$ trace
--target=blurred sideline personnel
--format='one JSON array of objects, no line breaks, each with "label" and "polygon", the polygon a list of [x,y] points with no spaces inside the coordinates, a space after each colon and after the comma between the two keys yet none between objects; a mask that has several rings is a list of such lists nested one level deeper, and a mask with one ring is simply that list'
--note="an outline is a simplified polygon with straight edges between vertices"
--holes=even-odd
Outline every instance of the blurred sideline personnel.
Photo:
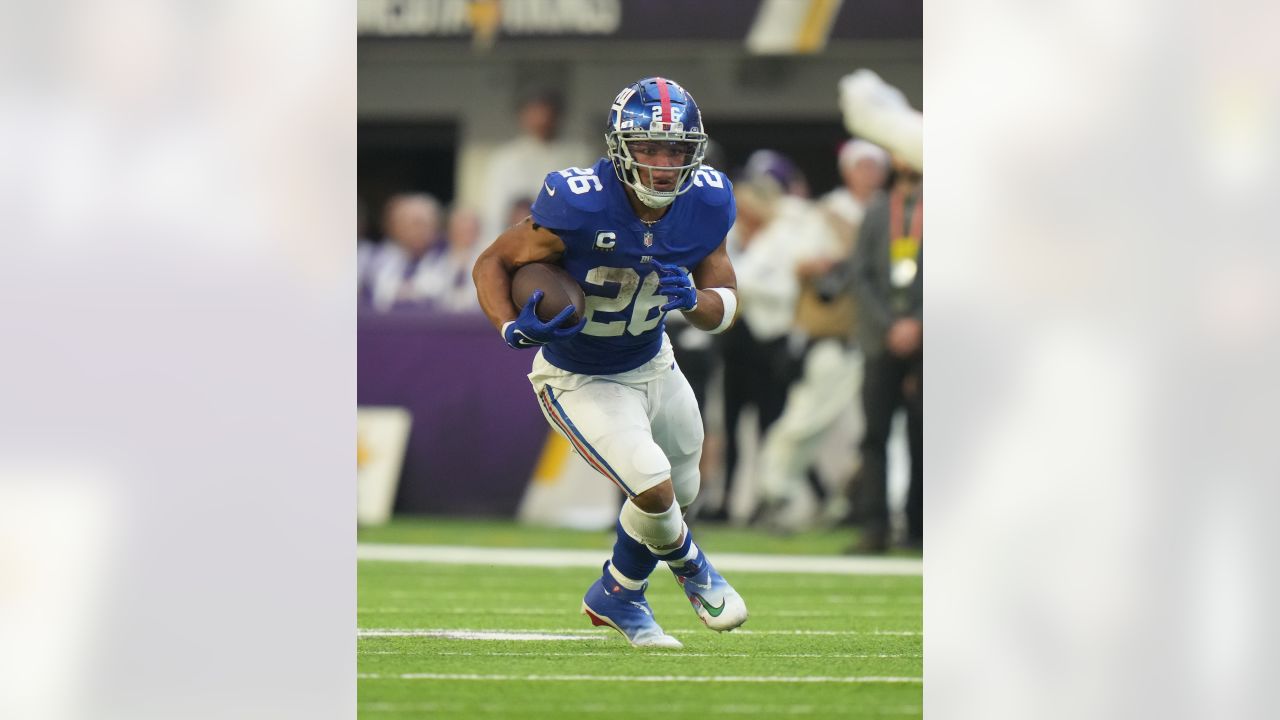
[{"label": "blurred sideline personnel", "polygon": [[364,276],[360,278],[361,293],[377,310],[388,310],[395,305],[426,302],[435,291],[435,279],[431,272],[432,262],[440,250],[442,206],[433,196],[424,193],[394,195],[385,205],[383,225],[389,237],[371,252],[366,262]]},{"label": "blurred sideline personnel", "polygon": [[[717,512],[699,514],[700,519],[726,520],[741,456],[737,429],[744,409],[755,407],[755,424],[748,428],[757,446],[783,412],[788,387],[794,375],[793,360],[789,345],[799,294],[796,269],[799,262],[814,256],[831,241],[831,232],[812,203],[799,194],[808,190],[801,172],[789,158],[773,150],[757,150],[748,159],[745,170],[733,188],[739,211],[730,248],[738,279],[738,291],[742,306],[740,322],[721,339],[720,347],[724,361],[724,393],[725,447],[724,502]],[[748,463],[759,471],[759,463]]]},{"label": "blurred sideline personnel", "polygon": [[889,195],[871,204],[860,232],[853,259],[854,287],[861,311],[859,339],[865,355],[862,403],[867,427],[861,447],[863,461],[861,505],[865,509],[866,531],[856,551],[877,553],[888,548],[890,525],[887,491],[886,449],[894,415],[900,407],[906,407],[911,468],[906,507],[907,530],[906,545],[912,548],[922,547],[922,281],[923,193],[921,173],[894,156],[895,179]]},{"label": "blurred sideline personnel", "polygon": [[[678,309],[696,327],[718,334],[732,325],[736,312],[735,276],[724,241],[736,213],[730,184],[720,172],[702,165],[707,139],[698,107],[691,96],[675,82],[653,76],[627,86],[614,98],[605,132],[608,155],[590,168],[569,168],[546,175],[529,219],[503,232],[477,261],[473,274],[481,306],[511,348],[540,347],[529,376],[544,416],[590,465],[625,492],[612,557],[584,596],[582,608],[594,624],[615,627],[635,646],[681,647],[681,643],[659,627],[645,598],[647,579],[661,560],[667,563],[702,622],[715,631],[733,630],[748,618],[746,605],[695,544],[682,513],[697,496],[703,428],[695,397],[675,361],[664,327],[664,315]],[[577,325],[570,324],[571,307],[544,324],[533,311],[541,290],[521,309],[510,301],[511,275],[518,267],[533,262],[558,262],[578,281],[587,297],[586,314]]]},{"label": "blurred sideline personnel", "polygon": [[844,492],[826,493],[814,470],[821,442],[856,401],[862,373],[862,354],[854,347],[855,305],[852,290],[846,286],[831,289],[827,280],[839,262],[849,261],[866,207],[881,191],[888,171],[888,155],[882,148],[860,139],[845,143],[837,159],[844,184],[823,196],[819,206],[831,232],[817,235],[826,240],[796,266],[799,289],[792,339],[802,345],[797,376],[788,389],[784,411],[765,437],[761,458],[761,503],[756,519],[781,530],[798,530],[802,522],[792,508],[807,477],[819,501],[830,498],[826,516],[836,521],[849,512]]},{"label": "blurred sideline personnel", "polygon": [[879,192],[883,190],[890,167],[890,158],[888,153],[878,145],[863,139],[855,139],[847,142],[842,146],[838,155],[838,167],[843,183],[820,198],[820,205],[837,229],[837,234],[845,240],[850,252],[868,206]]},{"label": "blurred sideline personnel", "polygon": [[495,237],[509,226],[506,221],[515,202],[530,195],[540,184],[548,168],[569,167],[589,162],[594,153],[580,142],[566,140],[559,137],[563,106],[563,100],[559,93],[546,88],[531,88],[525,91],[519,103],[517,113],[520,135],[497,147],[489,158],[482,212],[482,231],[485,237]]},{"label": "blurred sideline personnel", "polygon": [[862,399],[867,426],[862,445],[863,469],[859,514],[866,518],[866,532],[852,552],[880,552],[887,548],[890,533],[885,452],[893,415],[902,404],[907,409],[911,470],[906,507],[908,547],[922,548],[922,363],[923,341],[922,308],[923,164],[922,114],[908,104],[904,95],[870,70],[860,69],[842,78],[838,87],[845,129],[887,148],[893,159],[895,178],[889,194],[869,206],[859,235],[852,264],[854,287],[860,306],[859,339],[866,358]]}]

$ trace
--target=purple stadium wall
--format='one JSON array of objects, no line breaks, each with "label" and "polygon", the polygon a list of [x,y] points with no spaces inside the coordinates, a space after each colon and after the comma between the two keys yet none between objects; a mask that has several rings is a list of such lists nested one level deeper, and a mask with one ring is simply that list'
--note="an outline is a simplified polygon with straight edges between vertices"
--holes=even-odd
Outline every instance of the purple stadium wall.
[{"label": "purple stadium wall", "polygon": [[527,378],[534,353],[509,350],[482,315],[440,316],[408,311],[382,314],[363,310],[358,319],[357,400],[360,405],[398,405],[411,411],[413,420],[395,512],[494,516],[513,516],[548,432]]}]

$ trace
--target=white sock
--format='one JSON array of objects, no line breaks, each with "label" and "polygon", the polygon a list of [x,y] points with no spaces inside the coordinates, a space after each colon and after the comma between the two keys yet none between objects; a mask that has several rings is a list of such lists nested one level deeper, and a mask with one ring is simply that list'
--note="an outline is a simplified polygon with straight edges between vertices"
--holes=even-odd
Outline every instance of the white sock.
[{"label": "white sock", "polygon": [[696,558],[699,552],[699,549],[695,542],[691,541],[689,550],[682,558],[667,560],[667,563],[672,567],[681,567],[687,562]]},{"label": "white sock", "polygon": [[634,580],[625,576],[610,563],[608,569],[611,576],[622,586],[630,590],[637,591],[642,589],[644,585],[644,581]]}]

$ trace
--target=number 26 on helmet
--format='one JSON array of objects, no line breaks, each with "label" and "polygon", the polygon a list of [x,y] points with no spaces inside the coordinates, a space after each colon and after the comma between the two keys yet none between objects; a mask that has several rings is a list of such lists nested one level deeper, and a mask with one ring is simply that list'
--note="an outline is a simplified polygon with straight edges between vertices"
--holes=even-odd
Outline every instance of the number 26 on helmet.
[{"label": "number 26 on helmet", "polygon": [[652,208],[665,207],[693,186],[693,177],[701,165],[706,150],[707,138],[699,109],[692,96],[676,82],[659,77],[650,77],[627,86],[616,97],[610,110],[606,130],[606,142],[609,156],[619,180],[634,190],[641,202]]}]

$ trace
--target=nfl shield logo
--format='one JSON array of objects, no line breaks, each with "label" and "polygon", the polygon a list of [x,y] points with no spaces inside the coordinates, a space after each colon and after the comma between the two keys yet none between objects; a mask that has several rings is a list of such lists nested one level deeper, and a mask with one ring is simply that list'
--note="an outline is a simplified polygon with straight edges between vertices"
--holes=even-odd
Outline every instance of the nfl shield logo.
[{"label": "nfl shield logo", "polygon": [[645,232],[643,239],[643,245],[646,247],[651,247],[653,244],[654,237],[652,232]]}]

